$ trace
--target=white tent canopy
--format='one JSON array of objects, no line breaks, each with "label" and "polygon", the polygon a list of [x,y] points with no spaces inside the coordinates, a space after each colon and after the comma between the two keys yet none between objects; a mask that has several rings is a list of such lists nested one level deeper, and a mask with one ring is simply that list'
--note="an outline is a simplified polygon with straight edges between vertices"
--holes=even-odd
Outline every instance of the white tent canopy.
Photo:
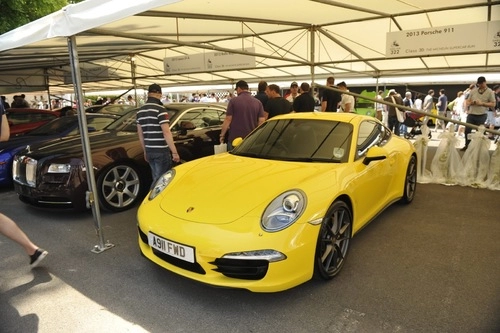
[{"label": "white tent canopy", "polygon": [[[88,0],[73,5],[0,36],[0,92],[5,93],[44,90],[48,87],[54,92],[73,92],[67,37],[75,35],[84,91],[109,90],[126,90],[133,86],[145,87],[154,81],[164,87],[233,83],[241,79],[254,82],[264,79],[270,82],[281,81],[317,80],[331,75],[344,80],[371,78],[390,80],[403,76],[457,74],[455,81],[470,82],[470,75],[483,74],[488,77],[500,77],[500,48],[478,52],[477,50],[413,56],[409,55],[395,58],[388,57],[386,43],[387,33],[456,25],[500,21],[500,1],[458,0],[380,0],[376,1],[352,0],[345,2],[325,0],[275,0],[271,2],[259,0],[247,3],[225,0],[212,1],[200,0],[173,1],[169,0]],[[208,69],[165,75],[164,58],[198,55],[216,51],[250,55],[256,62],[247,68]],[[477,38],[464,33],[464,40]]]}]

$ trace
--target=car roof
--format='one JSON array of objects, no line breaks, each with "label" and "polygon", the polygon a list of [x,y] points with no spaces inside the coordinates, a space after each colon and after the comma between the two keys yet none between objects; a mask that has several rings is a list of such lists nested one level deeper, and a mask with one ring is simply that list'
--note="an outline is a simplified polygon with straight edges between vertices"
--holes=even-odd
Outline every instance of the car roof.
[{"label": "car roof", "polygon": [[227,108],[227,104],[219,103],[197,103],[188,102],[184,103],[167,103],[162,105],[167,109],[184,110],[186,110],[185,109],[205,107],[216,108],[224,110]]},{"label": "car roof", "polygon": [[371,116],[361,115],[353,113],[331,112],[318,112],[297,112],[276,116],[269,120],[280,119],[305,119],[312,120],[316,119],[325,120],[338,121],[350,123],[358,123],[364,120],[375,120],[377,119]]},{"label": "car roof", "polygon": [[10,108],[5,111],[8,113],[41,113],[58,114],[58,111],[56,111],[45,109],[24,108],[23,108]]}]

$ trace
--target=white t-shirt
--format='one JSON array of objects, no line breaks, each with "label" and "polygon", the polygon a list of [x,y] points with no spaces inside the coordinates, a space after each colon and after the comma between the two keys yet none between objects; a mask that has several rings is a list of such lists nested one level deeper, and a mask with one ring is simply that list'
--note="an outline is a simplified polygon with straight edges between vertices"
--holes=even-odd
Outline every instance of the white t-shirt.
[{"label": "white t-shirt", "polygon": [[418,99],[415,99],[414,106],[415,109],[421,110],[422,108],[422,100],[420,98],[416,98]]},{"label": "white t-shirt", "polygon": [[346,104],[350,104],[350,111],[348,112],[354,112],[355,101],[353,96],[351,95],[346,94],[342,94],[342,98],[340,104],[340,108],[339,112],[345,112],[346,106]]}]

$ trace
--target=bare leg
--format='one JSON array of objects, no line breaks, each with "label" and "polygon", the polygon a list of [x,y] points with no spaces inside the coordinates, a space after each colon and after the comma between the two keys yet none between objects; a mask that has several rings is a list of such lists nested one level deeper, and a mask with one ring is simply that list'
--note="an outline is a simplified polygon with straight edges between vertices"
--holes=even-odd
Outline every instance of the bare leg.
[{"label": "bare leg", "polygon": [[17,225],[13,220],[3,214],[0,213],[0,233],[11,239],[16,242],[23,247],[28,255],[33,255],[38,248],[28,237]]}]

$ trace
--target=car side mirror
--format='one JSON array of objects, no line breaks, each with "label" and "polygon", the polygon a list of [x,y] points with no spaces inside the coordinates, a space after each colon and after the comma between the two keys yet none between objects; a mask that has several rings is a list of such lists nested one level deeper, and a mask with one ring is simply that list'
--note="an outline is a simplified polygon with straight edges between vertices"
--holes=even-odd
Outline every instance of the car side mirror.
[{"label": "car side mirror", "polygon": [[364,165],[367,165],[373,161],[382,160],[386,159],[387,155],[386,150],[378,146],[373,146],[368,150],[363,162]]},{"label": "car side mirror", "polygon": [[232,146],[235,147],[239,146],[243,141],[243,138],[239,137],[235,138],[232,142]]}]

